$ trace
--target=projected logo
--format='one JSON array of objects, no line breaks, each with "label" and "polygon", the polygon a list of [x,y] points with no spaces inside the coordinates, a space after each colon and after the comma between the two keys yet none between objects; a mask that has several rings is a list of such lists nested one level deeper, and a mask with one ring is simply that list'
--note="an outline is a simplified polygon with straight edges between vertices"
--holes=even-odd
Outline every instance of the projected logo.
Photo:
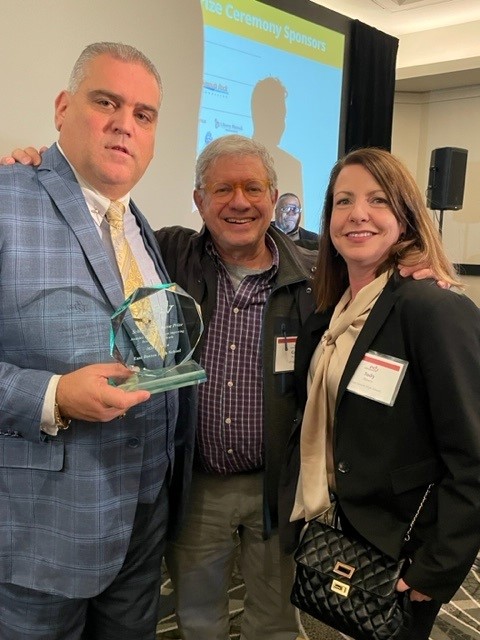
[{"label": "projected logo", "polygon": [[203,86],[204,90],[208,92],[211,95],[216,95],[225,97],[229,97],[229,89],[227,84],[224,84],[205,80]]},{"label": "projected logo", "polygon": [[242,125],[235,123],[231,123],[219,120],[220,119],[215,118],[215,129],[221,129],[229,133],[234,133],[241,134],[244,129]]}]

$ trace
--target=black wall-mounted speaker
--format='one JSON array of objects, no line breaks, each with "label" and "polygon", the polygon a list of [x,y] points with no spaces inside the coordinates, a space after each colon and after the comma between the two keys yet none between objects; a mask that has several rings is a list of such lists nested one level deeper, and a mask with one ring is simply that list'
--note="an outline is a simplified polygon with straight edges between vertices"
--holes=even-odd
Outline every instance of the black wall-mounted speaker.
[{"label": "black wall-mounted speaker", "polygon": [[437,210],[458,210],[462,208],[463,202],[467,158],[468,152],[466,149],[451,147],[435,148],[431,154],[427,192],[426,196],[427,200],[427,205],[430,209]]}]

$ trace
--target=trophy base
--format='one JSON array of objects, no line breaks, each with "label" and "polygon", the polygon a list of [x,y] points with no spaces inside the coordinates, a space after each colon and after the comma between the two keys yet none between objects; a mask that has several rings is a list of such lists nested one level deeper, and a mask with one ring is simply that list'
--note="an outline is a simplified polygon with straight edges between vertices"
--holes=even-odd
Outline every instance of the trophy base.
[{"label": "trophy base", "polygon": [[112,383],[117,387],[127,391],[142,390],[146,390],[153,394],[205,382],[207,378],[205,371],[199,364],[192,360],[190,360],[170,368],[152,370],[144,369],[132,375],[124,382],[120,384]]}]

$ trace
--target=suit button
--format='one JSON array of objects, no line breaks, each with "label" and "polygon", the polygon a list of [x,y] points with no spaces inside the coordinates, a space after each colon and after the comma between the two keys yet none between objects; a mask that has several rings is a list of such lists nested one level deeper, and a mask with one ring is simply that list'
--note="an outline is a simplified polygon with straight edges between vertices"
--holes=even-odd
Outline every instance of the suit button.
[{"label": "suit button", "polygon": [[136,448],[138,447],[140,443],[140,439],[136,437],[131,437],[133,438],[129,438],[127,442],[127,446],[131,448]]},{"label": "suit button", "polygon": [[344,461],[340,461],[338,464],[337,469],[340,473],[345,474],[349,472],[350,470],[350,466],[348,462]]}]

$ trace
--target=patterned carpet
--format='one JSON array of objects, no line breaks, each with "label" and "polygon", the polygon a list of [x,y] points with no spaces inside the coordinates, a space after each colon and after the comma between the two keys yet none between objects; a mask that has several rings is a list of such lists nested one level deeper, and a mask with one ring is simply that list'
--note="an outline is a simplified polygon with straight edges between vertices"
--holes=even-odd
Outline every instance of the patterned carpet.
[{"label": "patterned carpet", "polygon": [[[431,640],[480,640],[480,569],[472,569],[468,575],[462,586],[449,604],[443,606],[440,614],[432,631]],[[157,629],[157,640],[176,640],[181,638],[178,632],[173,611],[173,602],[171,585],[166,575],[165,583],[162,588],[162,616]],[[230,594],[230,613],[231,627],[230,640],[239,640],[242,614],[243,585],[241,581],[241,576],[237,573],[233,579]],[[323,625],[306,614],[301,613],[300,618],[305,638],[309,640],[343,640],[344,636]]]}]

